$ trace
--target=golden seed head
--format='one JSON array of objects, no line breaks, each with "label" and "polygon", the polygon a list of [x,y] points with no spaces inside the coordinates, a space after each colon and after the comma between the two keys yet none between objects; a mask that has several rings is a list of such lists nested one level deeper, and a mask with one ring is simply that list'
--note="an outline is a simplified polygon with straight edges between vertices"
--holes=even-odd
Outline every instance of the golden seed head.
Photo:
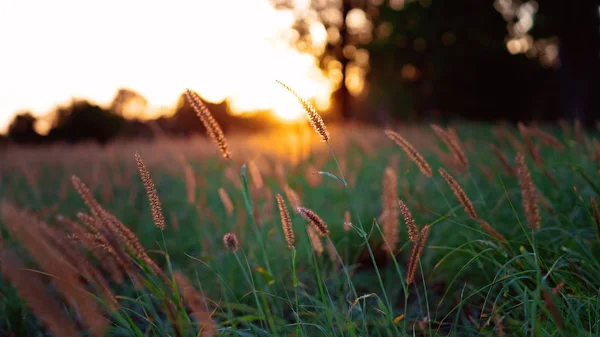
[{"label": "golden seed head", "polygon": [[398,201],[396,172],[391,167],[387,167],[384,172],[383,187],[383,205],[382,228],[385,239],[385,244],[381,247],[385,250],[392,252],[396,250],[399,240],[399,214],[397,199]]},{"label": "golden seed head", "polygon": [[279,84],[289,92],[294,95],[302,106],[304,110],[310,124],[317,134],[321,137],[322,141],[328,141],[330,137],[326,127],[321,117],[313,106],[306,100],[299,96],[299,94],[289,86],[278,80],[275,81]]},{"label": "golden seed head", "polygon": [[290,249],[294,246],[295,238],[291,218],[284,200],[282,196],[278,193],[276,196],[277,203],[280,213],[281,220],[283,229],[288,246]]},{"label": "golden seed head", "polygon": [[151,214],[155,225],[161,230],[165,230],[165,222],[163,214],[159,197],[157,191],[149,173],[140,155],[136,151],[135,157],[139,173],[145,188],[150,205]]},{"label": "golden seed head", "polygon": [[185,94],[188,101],[191,106],[197,114],[205,128],[208,134],[218,146],[224,158],[231,158],[231,154],[230,154],[225,136],[220,126],[204,103],[198,95],[189,89],[186,89]]},{"label": "golden seed head", "polygon": [[408,236],[409,236],[409,240],[413,242],[417,242],[419,233],[418,228],[410,211],[406,204],[401,200],[398,200],[398,203],[400,211],[404,219],[407,226]]},{"label": "golden seed head", "polygon": [[402,148],[409,157],[417,166],[422,174],[427,177],[432,177],[432,170],[429,165],[421,155],[407,140],[402,137],[397,133],[391,130],[385,130],[384,132],[388,138],[395,142],[398,146]]}]

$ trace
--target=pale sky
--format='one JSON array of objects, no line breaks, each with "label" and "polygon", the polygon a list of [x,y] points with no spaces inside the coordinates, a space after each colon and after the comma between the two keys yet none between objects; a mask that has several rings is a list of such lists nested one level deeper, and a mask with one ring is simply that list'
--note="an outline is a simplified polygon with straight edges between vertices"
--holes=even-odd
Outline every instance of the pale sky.
[{"label": "pale sky", "polygon": [[[276,11],[267,0],[174,0],[164,1],[118,0],[89,1],[85,0],[18,1],[1,0],[0,6],[0,132],[4,132],[15,111],[30,110],[36,115],[45,115],[56,105],[70,101],[71,97],[85,98],[100,104],[108,104],[119,87],[131,88],[146,97],[153,109],[163,106],[172,106],[186,87],[193,89],[209,101],[218,102],[228,97],[234,109],[244,110],[273,108],[279,115],[293,115],[290,98],[273,80],[278,79],[293,87],[303,96],[316,99],[320,106],[327,106],[332,85],[318,68],[312,55],[299,53],[286,42],[293,36],[290,29],[293,22],[293,13]],[[314,30],[317,35],[327,34],[316,25]]]}]

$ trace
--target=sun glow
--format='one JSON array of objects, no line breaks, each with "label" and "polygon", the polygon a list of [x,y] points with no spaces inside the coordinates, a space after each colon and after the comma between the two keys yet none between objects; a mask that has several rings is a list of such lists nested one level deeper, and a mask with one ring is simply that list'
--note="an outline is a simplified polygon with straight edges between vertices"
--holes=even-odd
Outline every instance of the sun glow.
[{"label": "sun glow", "polygon": [[[185,88],[192,89],[208,102],[219,103],[226,100],[233,114],[250,113],[269,110],[281,121],[292,122],[304,116],[296,100],[273,81],[279,79],[293,87],[302,97],[311,101],[321,112],[329,107],[331,93],[338,84],[331,75],[320,70],[317,56],[294,48],[297,37],[293,28],[295,20],[293,11],[277,10],[266,0],[201,1],[193,0],[176,0],[166,3],[137,0],[123,1],[84,2],[73,0],[58,0],[51,2],[25,0],[0,2],[0,33],[0,43],[7,52],[0,56],[0,133],[4,131],[13,114],[20,110],[28,110],[37,116],[47,115],[56,105],[68,103],[73,96],[107,107],[119,88],[130,88],[146,98],[149,104],[140,118],[148,118],[170,112]],[[327,36],[323,26],[317,22],[311,25],[311,32],[315,32],[314,47],[321,48]]]}]

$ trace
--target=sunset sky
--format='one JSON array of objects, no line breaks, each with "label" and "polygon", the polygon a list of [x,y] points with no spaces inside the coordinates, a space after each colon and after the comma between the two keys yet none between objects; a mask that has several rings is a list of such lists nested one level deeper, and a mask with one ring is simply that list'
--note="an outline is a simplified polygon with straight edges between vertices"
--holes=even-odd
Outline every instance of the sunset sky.
[{"label": "sunset sky", "polygon": [[[147,98],[153,114],[161,107],[172,107],[186,86],[193,89],[208,101],[219,102],[228,97],[233,110],[274,109],[277,115],[290,119],[299,113],[297,103],[275,83],[276,78],[293,87],[303,96],[315,99],[319,107],[327,108],[332,84],[318,69],[314,55],[299,53],[288,42],[293,38],[292,25],[295,13],[275,10],[267,0],[243,0],[223,1],[201,0],[158,2],[131,0],[78,1],[72,0],[33,1],[0,1],[0,132],[4,132],[14,113],[21,110],[29,110],[39,116],[47,115],[56,104],[67,103],[72,97],[85,98],[100,104],[108,104],[119,87],[131,88]],[[311,27],[314,43],[324,45],[327,35],[322,25],[316,23]],[[307,7],[310,0],[296,0],[297,11]]]}]

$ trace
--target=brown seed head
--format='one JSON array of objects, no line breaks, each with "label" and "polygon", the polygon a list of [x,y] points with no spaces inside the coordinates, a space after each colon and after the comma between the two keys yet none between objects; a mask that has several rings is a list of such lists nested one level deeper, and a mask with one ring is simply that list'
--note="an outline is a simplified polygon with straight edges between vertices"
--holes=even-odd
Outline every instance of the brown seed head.
[{"label": "brown seed head", "polygon": [[434,131],[439,138],[445,143],[448,148],[452,153],[456,162],[460,165],[462,169],[466,170],[468,167],[468,161],[464,151],[463,150],[458,137],[454,129],[450,129],[447,131],[435,124],[431,124],[430,126]]},{"label": "brown seed head", "polygon": [[503,154],[499,148],[494,145],[491,145],[491,147],[496,156],[499,160],[503,167],[506,173],[510,175],[516,175],[516,171],[509,162],[505,155]]},{"label": "brown seed head", "polygon": [[321,117],[313,106],[309,102],[298,95],[293,89],[282,82],[277,80],[276,82],[282,86],[289,92],[294,95],[302,106],[304,110],[310,124],[317,134],[321,137],[322,141],[328,141],[330,137],[326,127]]},{"label": "brown seed head", "polygon": [[557,138],[546,132],[542,130],[538,127],[529,128],[529,135],[539,140],[543,144],[552,148],[559,151],[564,151],[564,146]]},{"label": "brown seed head", "polygon": [[383,245],[382,248],[392,253],[396,250],[399,240],[399,221],[398,219],[399,213],[397,201],[398,200],[397,189],[397,183],[396,172],[391,167],[387,167],[384,172],[383,187],[383,206],[382,229],[386,244]]},{"label": "brown seed head", "polygon": [[63,313],[63,309],[59,306],[49,294],[44,283],[38,274],[27,271],[25,266],[17,255],[5,249],[0,248],[0,271],[3,277],[15,287],[19,295],[27,304],[31,310],[40,320],[43,325],[55,336],[59,336],[72,337],[79,336],[74,323],[69,321]]},{"label": "brown seed head", "polygon": [[259,169],[254,160],[251,160],[248,165],[248,169],[254,185],[257,189],[261,189],[264,185],[263,179]]},{"label": "brown seed head", "polygon": [[224,235],[223,240],[225,248],[229,250],[234,252],[238,250],[239,248],[239,243],[237,237],[235,233],[228,233]]},{"label": "brown seed head", "polygon": [[482,219],[481,218],[478,222],[481,228],[484,230],[491,236],[497,240],[501,242],[506,242],[506,239],[498,232],[486,221]]},{"label": "brown seed head", "polygon": [[277,203],[280,213],[281,220],[282,226],[289,249],[293,247],[295,239],[292,224],[291,218],[284,200],[282,196],[278,193],[276,196]]},{"label": "brown seed head", "polygon": [[140,155],[136,151],[135,157],[139,173],[143,183],[146,190],[147,196],[150,203],[150,208],[154,223],[160,230],[165,230],[165,222],[164,217],[162,211],[160,200],[158,196],[157,191],[148,171]]},{"label": "brown seed head", "polygon": [[409,209],[405,203],[401,200],[398,200],[398,203],[400,211],[404,219],[407,226],[408,236],[409,236],[409,240],[413,242],[417,242],[419,233],[418,228]]},{"label": "brown seed head", "polygon": [[284,187],[284,191],[288,200],[290,203],[293,209],[297,212],[299,207],[301,207],[301,203],[300,198],[296,192],[296,191],[292,189],[289,185],[285,185]]},{"label": "brown seed head", "polygon": [[474,207],[470,199],[458,182],[444,169],[440,167],[439,172],[440,174],[450,187],[452,190],[456,198],[463,207],[468,215],[473,219],[477,221],[478,217]]},{"label": "brown seed head", "polygon": [[309,209],[303,207],[299,207],[298,212],[306,219],[311,222],[314,227],[318,233],[322,236],[327,236],[330,232],[327,225],[316,213]]},{"label": "brown seed head", "polygon": [[234,210],[234,206],[228,194],[225,189],[221,188],[219,188],[218,193],[222,203],[228,215],[232,215]]},{"label": "brown seed head", "polygon": [[407,140],[402,137],[397,133],[391,130],[384,130],[385,134],[400,147],[402,148],[409,157],[417,166],[423,175],[427,177],[432,177],[432,170],[429,165],[421,155]]},{"label": "brown seed head", "polygon": [[541,218],[539,208],[537,204],[536,189],[525,161],[525,158],[522,153],[518,153],[515,160],[517,165],[517,173],[522,192],[523,204],[527,218],[527,225],[534,231],[538,231],[541,226]]},{"label": "brown seed head", "polygon": [[309,237],[310,240],[314,250],[319,256],[323,253],[324,249],[322,244],[321,237],[318,235],[313,226],[310,226],[310,224],[307,224],[307,229]]},{"label": "brown seed head", "polygon": [[185,94],[189,103],[197,114],[205,128],[208,134],[218,146],[224,158],[231,158],[231,155],[228,149],[227,141],[221,128],[199,96],[187,88]]},{"label": "brown seed head", "polygon": [[421,230],[418,241],[414,243],[413,248],[409,262],[407,272],[407,283],[410,284],[413,282],[415,273],[418,265],[419,260],[430,232],[430,225],[425,225]]}]

